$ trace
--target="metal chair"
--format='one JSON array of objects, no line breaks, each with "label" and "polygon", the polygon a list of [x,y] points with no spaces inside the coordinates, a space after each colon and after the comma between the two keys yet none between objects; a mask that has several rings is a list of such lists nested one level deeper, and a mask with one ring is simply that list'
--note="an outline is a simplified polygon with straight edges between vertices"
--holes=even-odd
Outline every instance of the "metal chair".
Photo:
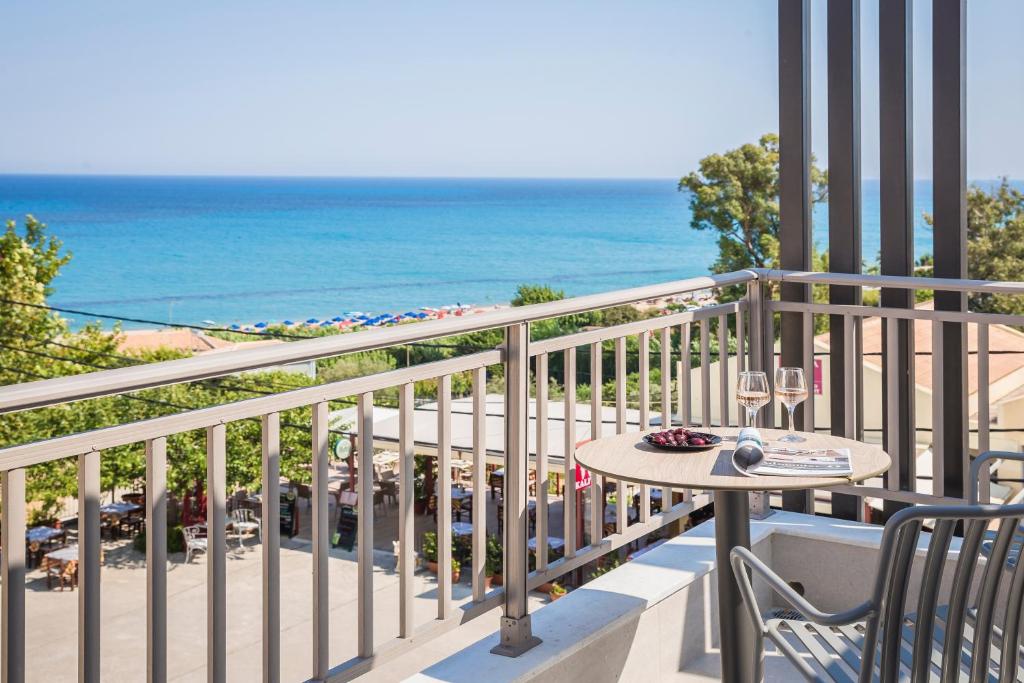
[{"label": "metal chair", "polygon": [[261,520],[255,516],[252,510],[247,508],[235,508],[231,514],[231,520],[232,528],[238,538],[239,548],[243,548],[243,535],[255,533],[260,543],[262,543],[262,529]]},{"label": "metal chair", "polygon": [[[1024,680],[1024,652],[1019,643],[1024,630],[1024,563],[1007,563],[1016,534],[1024,518],[1024,505],[986,505],[976,504],[979,468],[994,456],[1024,460],[1024,454],[983,454],[973,463],[970,504],[959,506],[918,506],[901,510],[890,518],[884,529],[871,599],[844,612],[832,614],[818,610],[746,548],[733,548],[730,561],[752,621],[761,635],[769,638],[807,680],[816,681],[947,681],[997,681],[1001,683]],[[758,608],[748,568],[801,614],[797,618],[764,618]],[[931,538],[921,568],[919,592],[915,610],[909,612],[907,602],[920,534],[926,519],[932,524]],[[943,573],[951,556],[957,559],[948,591],[942,591]],[[987,553],[983,547],[987,527],[998,521],[998,529]],[[965,531],[959,551],[950,551],[953,534],[960,524]]]},{"label": "metal chair", "polygon": [[194,553],[199,552],[207,553],[208,547],[208,539],[204,536],[199,536],[204,530],[197,525],[182,528],[183,534],[186,546],[186,563],[189,563]]}]

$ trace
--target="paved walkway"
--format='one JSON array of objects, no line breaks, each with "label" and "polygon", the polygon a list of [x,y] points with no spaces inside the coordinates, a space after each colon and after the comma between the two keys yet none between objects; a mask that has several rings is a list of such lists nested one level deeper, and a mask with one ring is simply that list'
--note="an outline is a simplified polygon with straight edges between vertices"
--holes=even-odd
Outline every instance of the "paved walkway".
[{"label": "paved walkway", "polygon": [[[102,680],[137,682],[146,679],[145,558],[126,541],[106,545],[101,580]],[[28,681],[77,681],[77,591],[48,590],[42,572],[32,571],[28,582],[26,628]],[[171,681],[206,681],[206,560],[201,556],[187,565],[182,554],[173,555],[168,567],[168,668]],[[235,544],[227,554],[227,632],[229,681],[252,681],[261,678],[261,552],[253,539],[240,551]],[[306,680],[311,674],[312,611],[311,556],[309,543],[295,538],[285,543],[281,553],[281,625],[282,681]],[[333,666],[356,655],[356,565],[353,554],[334,549],[329,563],[330,599],[330,660]],[[391,554],[377,551],[374,575],[375,601],[375,641],[381,645],[398,635],[398,579]],[[427,647],[426,661],[432,661],[445,651],[455,651],[498,627],[498,611],[479,618],[472,628],[458,628]],[[427,624],[436,617],[436,581],[433,575],[420,573],[415,577],[416,624]],[[419,657],[415,656],[373,673],[372,680],[392,680],[401,672],[417,670]],[[470,600],[471,590],[468,582],[454,586],[455,603]],[[545,601],[539,594],[532,597],[535,608]]]}]

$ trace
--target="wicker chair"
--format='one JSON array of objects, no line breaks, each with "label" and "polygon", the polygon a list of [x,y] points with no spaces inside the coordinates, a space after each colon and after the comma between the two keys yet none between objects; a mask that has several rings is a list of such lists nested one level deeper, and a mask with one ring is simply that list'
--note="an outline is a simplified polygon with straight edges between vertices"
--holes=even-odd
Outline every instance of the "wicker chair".
[{"label": "wicker chair", "polygon": [[[733,548],[731,555],[732,568],[757,631],[769,638],[807,680],[816,681],[958,681],[1024,681],[1024,651],[1019,644],[1024,627],[1024,563],[1010,560],[1024,515],[1024,505],[977,505],[977,476],[981,466],[994,457],[1024,460],[1024,454],[985,453],[972,464],[973,485],[968,506],[919,506],[903,509],[891,517],[884,528],[872,595],[865,603],[834,615],[820,611],[745,548]],[[758,608],[748,568],[801,614],[797,618],[764,618]],[[921,563],[919,595],[915,605],[907,605],[913,563]],[[925,557],[917,558],[918,541],[926,519],[933,528]],[[957,558],[948,590],[942,590],[944,568],[951,557]],[[965,529],[959,552],[949,550],[957,527]],[[986,549],[986,528],[998,521],[998,530]],[[978,650],[988,656],[973,657]]]},{"label": "wicker chair", "polygon": [[206,553],[208,549],[208,539],[204,536],[200,536],[203,531],[202,527],[196,526],[183,527],[183,535],[185,540],[186,550],[186,563],[190,562],[193,555],[198,552]]}]

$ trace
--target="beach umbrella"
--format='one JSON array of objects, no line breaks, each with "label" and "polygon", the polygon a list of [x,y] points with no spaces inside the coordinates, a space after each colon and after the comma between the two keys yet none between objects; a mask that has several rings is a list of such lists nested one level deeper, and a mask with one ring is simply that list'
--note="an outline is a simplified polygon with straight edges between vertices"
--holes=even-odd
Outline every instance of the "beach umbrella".
[{"label": "beach umbrella", "polygon": [[237,330],[241,329],[239,325],[237,324],[231,324],[229,328],[233,330]]},{"label": "beach umbrella", "polygon": [[262,329],[267,327],[267,323],[265,322],[258,322],[253,326],[258,329]]},{"label": "beach umbrella", "polygon": [[287,326],[291,326],[295,324],[293,321],[290,320],[286,320],[282,323]]},{"label": "beach umbrella", "polygon": [[337,317],[332,318],[332,322],[340,322],[344,319],[340,316],[335,316]]},{"label": "beach umbrella", "polygon": [[311,318],[306,320],[306,324],[310,324],[310,325],[319,323],[320,321],[315,318]]}]

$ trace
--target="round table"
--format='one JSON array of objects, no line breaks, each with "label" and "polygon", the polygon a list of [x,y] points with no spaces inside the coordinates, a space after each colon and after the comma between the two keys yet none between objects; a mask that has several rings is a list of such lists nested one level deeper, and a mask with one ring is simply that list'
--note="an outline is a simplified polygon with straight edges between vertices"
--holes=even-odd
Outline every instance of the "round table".
[{"label": "round table", "polygon": [[[861,481],[880,475],[890,468],[890,458],[880,447],[830,435],[801,433],[806,441],[798,445],[802,448],[846,448],[850,450],[853,473],[850,477],[824,477],[746,476],[735,470],[730,460],[739,428],[722,427],[709,430],[723,437],[721,446],[699,452],[682,452],[657,449],[641,440],[642,432],[630,432],[585,443],[576,452],[576,461],[591,472],[611,478],[660,487],[683,488],[714,491],[715,509],[716,563],[717,567],[722,681],[755,681],[761,670],[761,645],[745,612],[738,586],[732,573],[729,557],[732,547],[750,547],[749,491],[816,489]],[[786,434],[784,430],[762,429],[761,436],[770,444]]]}]

